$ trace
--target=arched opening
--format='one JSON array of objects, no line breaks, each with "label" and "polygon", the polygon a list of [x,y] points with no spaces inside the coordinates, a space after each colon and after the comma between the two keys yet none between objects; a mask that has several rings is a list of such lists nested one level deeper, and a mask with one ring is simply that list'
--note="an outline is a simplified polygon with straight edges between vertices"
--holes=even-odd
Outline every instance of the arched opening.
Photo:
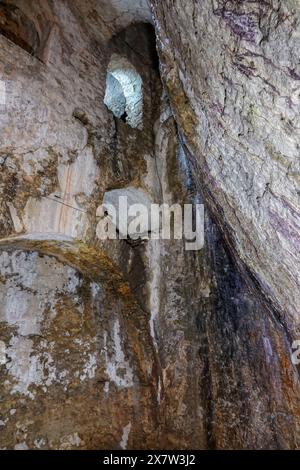
[{"label": "arched opening", "polygon": [[113,112],[114,116],[124,121],[131,127],[141,129],[143,125],[143,102],[142,79],[132,64],[125,58],[117,54],[114,54],[111,59],[108,68],[106,86],[106,91],[104,99],[104,102],[108,108]]}]

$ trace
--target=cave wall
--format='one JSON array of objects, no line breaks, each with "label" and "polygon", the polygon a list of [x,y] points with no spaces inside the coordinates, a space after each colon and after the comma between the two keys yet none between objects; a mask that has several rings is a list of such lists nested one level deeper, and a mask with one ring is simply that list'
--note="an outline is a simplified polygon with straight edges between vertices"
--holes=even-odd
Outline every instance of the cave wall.
[{"label": "cave wall", "polygon": [[[223,27],[221,13],[210,16],[208,2],[203,2],[203,15],[189,15],[194,2],[153,2],[160,67],[159,72],[151,14],[146,1],[17,1],[1,2],[19,7],[28,20],[22,26],[34,25],[40,39],[40,47],[30,51],[11,37],[0,36],[0,78],[6,85],[6,104],[0,108],[0,198],[0,282],[1,410],[0,448],[85,449],[188,448],[299,448],[299,374],[290,359],[293,330],[279,307],[282,299],[273,280],[276,273],[290,287],[285,265],[273,263],[270,275],[269,244],[260,264],[252,256],[252,244],[259,248],[254,229],[247,228],[246,251],[240,226],[249,222],[238,214],[233,198],[232,213],[226,204],[219,210],[219,197],[226,190],[238,191],[246,213],[254,208],[245,202],[243,173],[238,161],[239,150],[229,151],[235,141],[220,125],[218,106],[198,121],[198,114],[205,111],[202,91],[209,102],[225,90],[224,83],[214,87],[211,76],[202,79],[202,69],[214,74],[215,49],[202,48],[213,55],[200,62],[199,44],[190,43],[196,30],[188,22],[207,21],[198,31],[211,43],[210,21],[217,21],[220,38],[225,31],[234,42],[236,33],[228,30],[228,13]],[[187,252],[181,240],[162,241],[98,240],[96,209],[111,190],[141,189],[151,202],[205,203],[205,246],[199,252]],[[143,128],[135,129],[113,115],[104,104],[107,69],[114,53],[131,62],[143,81]],[[199,146],[209,133],[219,153],[217,165],[207,163],[212,153]],[[261,168],[248,163],[257,178],[263,178]],[[261,275],[271,276],[264,290]],[[298,300],[295,289],[289,305]],[[218,171],[221,164],[220,180],[213,179]],[[265,301],[269,294],[275,305]],[[219,38],[214,47],[221,47]]]},{"label": "cave wall", "polygon": [[[153,262],[150,270],[152,298],[155,302],[153,314],[164,388],[161,401],[162,439],[164,448],[239,449],[293,449],[299,447],[299,377],[297,368],[291,361],[291,335],[281,322],[271,305],[264,299],[249,273],[238,265],[215,218],[205,204],[205,243],[201,251],[186,251],[182,242],[178,240],[150,242],[149,247]],[[189,156],[180,139],[176,138],[178,130],[172,115],[165,122],[157,136],[158,160],[161,164],[161,175],[163,199],[171,204],[179,201],[188,202],[204,202],[201,188],[189,162]],[[163,148],[169,149],[164,158]]]},{"label": "cave wall", "polygon": [[[156,30],[161,73],[169,95],[173,111],[197,189],[214,221],[206,235],[206,264],[213,266],[213,278],[216,285],[216,304],[204,306],[205,318],[198,316],[198,325],[202,334],[200,342],[206,377],[200,393],[207,395],[208,445],[224,448],[293,448],[298,446],[299,430],[298,372],[291,364],[291,344],[299,335],[299,249],[298,245],[299,223],[299,135],[299,78],[297,56],[299,37],[299,8],[296,2],[258,2],[218,1],[160,2],[153,0],[152,4]],[[286,404],[285,412],[281,409],[282,403]],[[293,399],[286,399],[292,392]]]},{"label": "cave wall", "polygon": [[299,42],[299,3],[295,1],[209,1],[152,1],[156,24],[162,74],[167,85],[175,114],[192,157],[192,161],[211,209],[224,228],[228,241],[256,280],[264,294],[271,301],[290,330],[296,335],[299,322],[299,136],[299,84],[300,74],[298,58]]},{"label": "cave wall", "polygon": [[[110,29],[104,28],[94,8],[97,2],[22,2],[5,2],[16,7],[28,21],[21,24],[24,35],[29,34],[28,26],[42,21],[51,30],[43,50],[35,54],[11,35],[1,36],[1,79],[5,84],[6,105],[1,108],[1,174],[0,183],[1,205],[0,227],[1,239],[1,416],[1,448],[16,449],[140,448],[149,448],[157,445],[157,355],[153,345],[147,313],[140,308],[128,283],[122,274],[132,256],[130,244],[104,246],[96,237],[97,218],[96,211],[106,190],[132,185],[145,188],[150,194],[154,185],[146,180],[147,167],[153,166],[153,121],[158,112],[161,88],[157,66],[153,61],[154,33],[149,25],[139,24],[122,33],[127,21]],[[141,76],[143,83],[143,130],[132,129],[108,110],[104,103],[107,67],[114,53],[125,56]],[[135,51],[132,47],[138,35],[139,41]]]}]

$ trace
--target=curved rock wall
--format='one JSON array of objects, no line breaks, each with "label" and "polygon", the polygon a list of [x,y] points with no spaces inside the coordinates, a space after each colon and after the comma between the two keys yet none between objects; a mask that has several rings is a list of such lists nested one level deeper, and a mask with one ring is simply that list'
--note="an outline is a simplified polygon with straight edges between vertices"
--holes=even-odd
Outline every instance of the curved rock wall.
[{"label": "curved rock wall", "polygon": [[[48,24],[49,32],[35,57],[20,45],[0,35],[0,79],[5,85],[5,103],[0,102],[0,296],[0,375],[1,381],[0,448],[100,449],[151,448],[299,448],[299,373],[291,361],[291,341],[296,334],[298,307],[297,203],[295,193],[297,178],[297,72],[295,60],[297,16],[296,2],[183,2],[175,1],[152,2],[164,87],[160,79],[153,27],[140,21],[152,21],[146,0],[31,1],[11,0],[7,3],[19,5],[40,34],[40,24]],[[199,252],[185,251],[183,241],[97,240],[97,208],[106,196],[131,191],[157,203],[205,202],[205,245]],[[143,80],[143,128],[133,129],[106,108],[104,101],[108,65],[115,54],[129,61]]]},{"label": "curved rock wall", "polygon": [[298,57],[300,8],[298,1],[235,1],[211,0],[183,2],[179,0],[162,2],[153,0],[152,4],[155,17],[162,74],[167,86],[176,118],[191,154],[196,173],[211,209],[223,227],[240,259],[245,263],[264,293],[278,310],[285,324],[292,330],[297,330],[300,309],[299,248],[299,141],[300,73]]}]

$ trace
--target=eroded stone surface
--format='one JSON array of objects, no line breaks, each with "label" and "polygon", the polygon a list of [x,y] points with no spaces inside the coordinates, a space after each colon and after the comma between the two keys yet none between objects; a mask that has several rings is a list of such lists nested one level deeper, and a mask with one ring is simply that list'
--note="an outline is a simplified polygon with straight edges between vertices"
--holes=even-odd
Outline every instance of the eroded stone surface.
[{"label": "eroded stone surface", "polygon": [[[1,343],[5,345],[5,361],[1,360],[1,396],[3,400],[1,407],[2,430],[0,439],[2,448],[56,448],[103,448],[110,446],[117,448],[125,439],[122,426],[127,429],[128,421],[122,421],[130,416],[133,435],[130,442],[133,447],[142,445],[142,441],[134,443],[138,435],[134,429],[135,423],[139,427],[140,414],[133,405],[135,399],[139,399],[149,420],[149,429],[139,429],[148,446],[155,436],[153,416],[149,415],[149,401],[153,395],[152,373],[153,357],[150,350],[142,360],[145,371],[140,370],[135,361],[135,353],[139,347],[135,341],[126,318],[125,298],[120,302],[119,296],[113,299],[107,285],[95,283],[85,278],[75,270],[58,262],[54,258],[40,255],[36,252],[15,251],[11,252],[1,251],[0,289],[5,301],[0,307]],[[134,328],[141,328],[136,310],[133,303],[130,309]],[[122,403],[122,409],[114,405],[115,401]],[[145,331],[144,342],[149,341]],[[125,435],[128,443],[129,432]],[[15,296],[11,298],[12,290]]]},{"label": "eroded stone surface", "polygon": [[[0,368],[1,382],[0,434],[1,448],[17,449],[246,448],[299,448],[299,375],[290,358],[291,326],[296,326],[297,280],[294,268],[298,260],[293,244],[292,227],[284,225],[285,233],[270,229],[267,207],[280,215],[284,204],[288,212],[295,203],[292,183],[296,183],[295,156],[297,89],[297,71],[293,64],[296,38],[290,25],[291,15],[280,14],[296,6],[294,1],[269,3],[253,2],[200,2],[153,2],[165,90],[160,81],[152,26],[133,22],[151,20],[146,1],[58,0],[51,2],[9,0],[19,5],[38,31],[48,31],[32,57],[20,46],[0,36],[0,79],[5,82],[6,102],[0,105],[0,297]],[[107,194],[123,194],[131,187],[148,202],[167,203],[205,202],[205,248],[199,252],[186,252],[182,241],[140,240],[97,240],[97,209]],[[114,55],[127,58],[143,81],[143,129],[132,128],[108,110],[104,102],[108,65]],[[266,293],[278,307],[288,305],[283,316],[265,300]],[[259,288],[244,268],[245,263],[260,282]],[[265,81],[271,75],[279,94]],[[236,250],[228,236],[234,229]],[[274,244],[275,231],[280,235],[280,246]],[[286,220],[296,224],[296,208],[292,220],[287,213]],[[284,138],[289,151],[279,148]],[[286,256],[281,264],[276,263],[284,252]],[[268,49],[275,55],[271,64]]]},{"label": "eroded stone surface", "polygon": [[[35,19],[41,13],[53,30],[43,51],[43,62],[6,38],[1,37],[1,80],[5,81],[6,103],[0,114],[1,134],[0,222],[1,248],[1,394],[5,399],[1,412],[1,448],[91,448],[154,447],[157,441],[156,387],[158,382],[157,359],[147,315],[138,305],[120,269],[113,266],[113,258],[119,261],[119,250],[110,247],[106,255],[95,234],[97,224],[96,211],[109,187],[142,186],[152,148],[152,115],[157,112],[156,89],[160,95],[159,75],[150,53],[155,43],[153,30],[149,40],[148,27],[139,25],[128,29],[126,43],[120,30],[129,20],[112,22],[112,29],[104,27],[98,2],[55,2],[49,8],[43,8],[44,2],[28,2],[25,13]],[[132,129],[121,120],[116,119],[104,103],[107,68],[113,54],[120,54],[128,59],[143,80],[143,130]],[[129,46],[139,35],[139,46],[145,53],[146,66]],[[122,252],[129,253],[132,247],[125,245]],[[90,25],[84,23],[89,16]]]},{"label": "eroded stone surface", "polygon": [[191,153],[195,171],[211,208],[229,236],[240,257],[255,277],[261,289],[281,313],[284,322],[292,330],[296,330],[299,323],[300,302],[299,257],[299,93],[300,73],[298,60],[299,40],[299,3],[294,1],[214,1],[206,0],[202,2],[153,1],[163,76],[167,84],[174,111],[187,145]]}]

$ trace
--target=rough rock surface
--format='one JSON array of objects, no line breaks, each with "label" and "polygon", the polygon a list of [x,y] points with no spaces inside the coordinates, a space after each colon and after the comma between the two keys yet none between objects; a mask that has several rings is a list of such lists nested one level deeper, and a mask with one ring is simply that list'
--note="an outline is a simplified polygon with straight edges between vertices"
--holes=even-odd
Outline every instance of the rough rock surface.
[{"label": "rough rock surface", "polygon": [[[12,2],[6,7],[29,20],[21,23],[23,37],[29,34],[28,25],[34,25],[40,39],[46,30],[38,26],[41,22],[50,26],[51,34],[39,41],[45,48],[29,55],[23,43],[15,42],[12,34],[0,37],[1,81],[5,83],[5,103],[1,103],[0,187],[1,201],[0,217],[1,247],[1,384],[1,448],[150,448],[156,446],[158,429],[157,394],[159,369],[147,312],[140,307],[121,271],[132,257],[133,249],[128,243],[104,248],[96,236],[97,210],[107,189],[132,186],[152,192],[153,182],[146,183],[147,168],[154,167],[153,148],[153,123],[159,113],[161,87],[157,66],[153,59],[155,40],[152,26],[141,24],[130,27],[127,12],[122,21],[109,21],[110,28],[104,26],[105,14],[98,2],[55,1],[46,6],[44,1]],[[108,110],[104,103],[107,68],[113,54],[123,55],[137,71],[143,82],[143,130],[132,129]],[[120,14],[111,9],[111,18]]]},{"label": "rough rock surface", "polygon": [[[231,61],[241,46],[266,47],[268,36],[257,45],[257,17],[268,10],[268,2],[239,2],[247,11],[232,13],[238,2],[225,2],[222,7],[203,0],[197,11],[197,2],[153,2],[164,87],[160,77],[150,10],[145,0],[51,0],[9,0],[0,4],[5,22],[1,23],[0,79],[5,85],[6,103],[0,102],[0,395],[0,447],[9,449],[242,448],[299,448],[300,406],[299,375],[290,358],[293,330],[298,320],[291,309],[297,302],[294,238],[285,233],[274,251],[272,230],[262,231],[268,224],[266,207],[290,210],[294,166],[284,173],[281,154],[260,155],[265,163],[259,164],[261,133],[268,129],[253,110],[247,128],[244,116],[250,93],[257,111],[261,112],[270,87],[261,78],[247,76],[243,67],[234,68]],[[98,240],[96,234],[98,221],[97,209],[114,190],[123,194],[134,189],[149,201],[170,203],[205,202],[205,245],[201,251],[186,251],[182,240]],[[133,128],[106,108],[104,103],[109,65],[116,55],[129,62],[142,79],[143,123],[140,129]],[[271,204],[276,188],[270,184],[255,206],[257,186],[276,170],[272,182],[287,194]],[[258,26],[272,36],[276,15],[276,7],[267,21],[260,21]],[[276,53],[286,47],[286,61],[293,62],[293,35],[289,45],[283,41]],[[258,206],[262,225],[245,226]],[[296,127],[287,141],[288,153],[292,160]],[[296,65],[285,79],[287,88],[296,81]],[[253,56],[259,65],[274,70],[263,57]],[[274,72],[274,78],[284,73],[281,64]],[[258,232],[269,236],[258,245]],[[286,292],[278,293],[280,276]],[[284,113],[292,113],[292,107],[281,106]],[[267,132],[268,139],[276,139],[275,131]],[[284,251],[286,263],[277,261]],[[265,301],[269,295],[277,309]],[[279,124],[288,133],[287,121]],[[261,79],[263,91],[255,87]],[[289,25],[291,15],[283,21]],[[218,149],[217,160],[212,148]]]},{"label": "rough rock surface", "polygon": [[204,0],[200,2],[194,1],[169,0],[162,2],[153,0],[163,77],[166,82],[176,118],[191,154],[196,173],[211,208],[230,238],[230,242],[255,278],[261,289],[277,309],[290,330],[297,330],[299,323],[300,301],[299,177],[300,71],[298,58],[300,18],[299,2],[294,0],[242,1]]},{"label": "rough rock surface", "polygon": [[[139,357],[136,348],[136,338],[130,337],[135,328],[144,333],[144,340],[147,345],[146,319],[139,325],[139,318],[143,318],[134,305],[129,304],[126,295],[114,294],[111,286],[102,281],[100,285],[51,257],[41,256],[37,252],[3,251],[1,257],[0,291],[4,298],[1,308],[1,340],[5,345],[6,360],[2,366],[7,372],[1,386],[1,447],[46,449],[50,448],[62,449],[79,448],[118,448],[123,438],[123,430],[129,426],[132,431],[128,445],[135,447],[140,445],[151,446],[155,440],[155,431],[151,417],[151,402],[155,399],[152,369],[153,359],[146,347]],[[137,392],[139,399],[139,410],[134,405]],[[116,401],[122,403],[122,408],[115,406]]]}]

